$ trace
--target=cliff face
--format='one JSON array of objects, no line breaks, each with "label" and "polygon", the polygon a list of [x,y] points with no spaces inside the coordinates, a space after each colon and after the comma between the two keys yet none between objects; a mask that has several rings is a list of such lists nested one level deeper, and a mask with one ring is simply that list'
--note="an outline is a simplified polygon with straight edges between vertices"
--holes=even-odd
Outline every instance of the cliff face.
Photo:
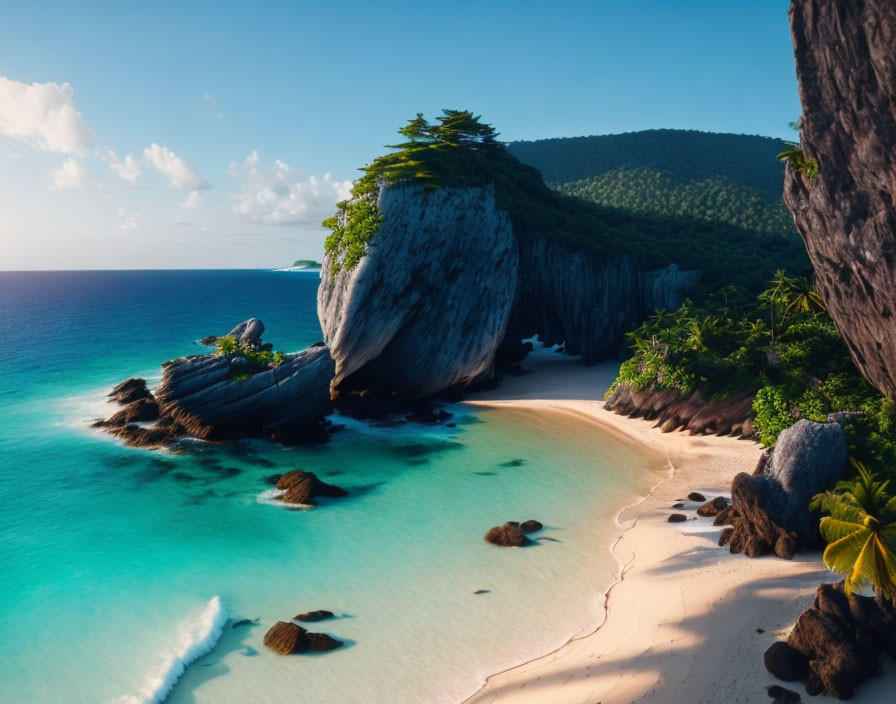
[{"label": "cliff face", "polygon": [[683,272],[673,265],[661,271],[643,272],[632,258],[619,255],[595,256],[575,250],[565,243],[538,235],[515,232],[507,213],[496,204],[492,191],[479,187],[426,189],[421,186],[405,184],[380,188],[378,206],[384,221],[358,266],[331,277],[331,260],[325,259],[318,296],[318,316],[335,365],[334,390],[371,390],[413,399],[429,396],[449,388],[462,388],[491,375],[497,347],[504,341],[511,346],[537,333],[547,344],[564,343],[568,353],[582,356],[589,362],[616,355],[622,347],[623,335],[656,307],[678,307],[684,286],[700,276],[695,272]]},{"label": "cliff face", "polygon": [[376,390],[409,398],[427,397],[449,387],[464,387],[489,375],[496,348],[502,340],[514,297],[519,265],[516,243],[508,215],[496,205],[493,193],[483,188],[442,188],[428,190],[416,184],[381,188],[377,202],[384,221],[358,266],[331,277],[331,259],[324,259],[318,296],[318,316],[336,368],[332,388]]},{"label": "cliff face", "polygon": [[817,286],[860,371],[869,382],[885,393],[896,392],[896,225],[896,31],[896,4],[891,0],[794,0],[789,10],[802,106],[801,144],[805,155],[818,161],[819,175],[811,178],[788,167],[785,182],[785,200],[804,239],[817,276]]}]

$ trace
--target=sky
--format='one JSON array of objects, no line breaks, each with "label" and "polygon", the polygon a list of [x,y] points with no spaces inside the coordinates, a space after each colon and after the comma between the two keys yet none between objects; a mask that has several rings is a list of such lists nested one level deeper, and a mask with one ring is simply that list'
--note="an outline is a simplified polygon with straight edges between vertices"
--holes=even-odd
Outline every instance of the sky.
[{"label": "sky", "polygon": [[321,259],[325,232],[319,222],[332,213],[363,166],[396,140],[395,130],[419,111],[431,117],[444,108],[473,109],[508,141],[674,128],[793,137],[788,126],[800,113],[785,0],[585,0],[486,0],[433,3],[398,0],[254,2],[19,2],[0,0],[0,269],[259,268],[286,266],[298,258]]}]

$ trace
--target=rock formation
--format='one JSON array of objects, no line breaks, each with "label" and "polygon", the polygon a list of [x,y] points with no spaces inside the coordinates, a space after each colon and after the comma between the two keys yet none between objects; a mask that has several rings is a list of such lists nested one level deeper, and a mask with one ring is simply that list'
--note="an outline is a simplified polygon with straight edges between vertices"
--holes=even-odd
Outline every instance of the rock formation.
[{"label": "rock formation", "polygon": [[841,699],[851,698],[856,686],[866,679],[880,673],[879,653],[886,652],[896,660],[896,607],[886,599],[844,594],[840,585],[823,584],[818,587],[813,605],[801,615],[785,643],[775,643],[765,654],[766,667],[775,676],[786,681],[802,680],[809,694],[813,696],[824,692]]},{"label": "rock formation", "polygon": [[279,621],[270,628],[264,637],[263,642],[266,647],[282,655],[287,655],[305,651],[310,649],[317,651],[328,651],[341,647],[344,643],[335,639],[326,633],[312,633],[298,625],[290,622]]},{"label": "rock formation", "polygon": [[847,456],[847,442],[843,427],[835,423],[822,424],[803,419],[781,433],[772,452],[760,460],[761,471],[752,476],[746,473],[737,474],[732,484],[732,510],[725,517],[734,524],[721,533],[720,545],[729,545],[732,553],[744,552],[749,558],[773,552],[784,559],[791,559],[795,552],[803,547],[813,547],[819,543],[818,519],[810,513],[808,506],[813,496],[832,487],[842,478]]},{"label": "rock formation", "polygon": [[790,15],[802,112],[799,137],[805,158],[816,160],[819,172],[815,176],[787,167],[784,197],[806,246],[816,273],[816,284],[860,371],[870,383],[886,394],[896,393],[896,258],[896,26],[896,4],[891,0],[851,0],[843,3],[826,0],[792,0]]},{"label": "rock formation", "polygon": [[278,496],[279,500],[287,503],[301,505],[315,505],[315,499],[319,497],[336,498],[347,496],[348,492],[340,487],[323,482],[314,473],[296,469],[285,473],[277,481],[276,488],[284,493]]},{"label": "rock formation", "polygon": [[[225,355],[205,354],[181,358],[165,364],[161,383],[154,398],[143,379],[129,379],[114,388],[109,397],[127,406],[107,420],[95,424],[124,439],[128,445],[151,448],[169,445],[184,436],[213,440],[225,440],[245,436],[270,437],[285,443],[326,438],[326,433],[319,429],[324,417],[331,410],[329,383],[333,373],[333,362],[325,345],[315,345],[299,353],[286,356],[283,362],[244,377],[235,377],[235,370],[244,371],[249,365],[239,352]],[[260,320],[250,319],[229,333],[247,349],[262,349],[261,336],[264,326]],[[149,421],[157,421],[151,426],[141,425]]]},{"label": "rock formation", "polygon": [[519,547],[529,544],[530,541],[518,522],[511,521],[499,526],[492,527],[485,535],[484,538],[487,542],[503,547]]},{"label": "rock formation", "polygon": [[628,255],[591,255],[557,239],[516,231],[488,188],[470,186],[429,189],[412,183],[380,187],[377,204],[384,220],[357,266],[332,276],[333,261],[325,258],[318,296],[318,316],[335,365],[333,392],[362,391],[411,399],[424,398],[448,389],[462,389],[492,376],[497,350],[510,351],[509,361],[519,360],[529,351],[521,341],[538,333],[547,344],[563,342],[568,354],[580,354],[589,362],[619,354],[624,334],[658,306],[678,306],[683,288],[700,275],[673,266],[647,273]]},{"label": "rock formation", "polygon": [[314,622],[335,617],[334,616],[333,612],[326,610],[313,610],[315,611],[306,612],[295,616],[293,620],[303,622]]},{"label": "rock formation", "polygon": [[606,400],[605,408],[622,415],[656,421],[656,425],[666,433],[677,429],[689,431],[690,435],[705,434],[732,435],[749,437],[753,435],[754,429],[751,417],[754,391],[741,392],[719,401],[711,401],[703,397],[699,390],[687,395],[676,389],[662,390],[652,385],[636,391],[627,382],[617,386]]}]

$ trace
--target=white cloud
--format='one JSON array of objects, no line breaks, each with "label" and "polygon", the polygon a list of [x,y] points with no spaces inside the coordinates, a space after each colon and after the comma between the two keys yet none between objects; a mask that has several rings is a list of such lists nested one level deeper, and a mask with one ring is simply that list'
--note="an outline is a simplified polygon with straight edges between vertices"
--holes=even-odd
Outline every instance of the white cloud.
[{"label": "white cloud", "polygon": [[120,207],[117,212],[118,216],[122,219],[120,225],[120,230],[124,232],[131,232],[139,230],[139,222],[133,217],[128,215],[126,210],[122,207]]},{"label": "white cloud", "polygon": [[192,191],[210,188],[210,184],[205,181],[193,166],[170,150],[154,143],[142,151],[147,162],[161,173],[169,178],[171,187],[178,189]]},{"label": "white cloud", "polygon": [[73,91],[70,84],[44,83],[26,84],[0,76],[0,134],[25,142],[40,150],[70,154],[81,154],[92,141],[92,136],[80,113],[73,105]]},{"label": "white cloud", "polygon": [[51,187],[56,190],[91,189],[99,189],[103,188],[103,184],[93,179],[85,168],[73,158],[69,158],[59,167],[51,172],[52,183]]},{"label": "white cloud", "polygon": [[194,209],[200,204],[201,200],[201,196],[199,192],[195,190],[190,192],[188,196],[184,200],[181,204],[184,208],[190,209]]},{"label": "white cloud", "polygon": [[205,101],[209,102],[213,104],[217,105],[216,99],[215,99],[213,95],[209,93],[205,93],[203,97]]},{"label": "white cloud", "polygon": [[253,151],[242,163],[233,162],[230,166],[227,173],[244,181],[243,187],[235,196],[234,212],[246,221],[273,224],[318,223],[334,211],[336,202],[350,197],[351,182],[347,181],[333,181],[329,173],[321,179],[311,176],[306,176],[304,172],[277,159],[271,167],[259,166],[259,157],[257,151]]},{"label": "white cloud", "polygon": [[139,163],[132,153],[128,154],[123,160],[119,160],[118,156],[114,150],[108,148],[106,158],[109,168],[117,173],[122,179],[131,183],[136,183],[141,171]]}]

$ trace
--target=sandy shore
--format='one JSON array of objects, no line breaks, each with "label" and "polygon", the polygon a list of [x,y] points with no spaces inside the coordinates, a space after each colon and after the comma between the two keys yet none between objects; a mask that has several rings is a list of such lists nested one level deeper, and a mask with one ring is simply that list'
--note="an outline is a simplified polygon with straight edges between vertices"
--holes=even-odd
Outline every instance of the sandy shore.
[{"label": "sandy shore", "polygon": [[[835,579],[820,561],[820,554],[800,555],[791,562],[772,557],[751,560],[716,546],[719,531],[709,519],[697,518],[692,503],[683,511],[694,519],[680,524],[667,523],[672,504],[696,489],[710,497],[726,493],[735,474],[754,469],[762,448],[756,443],[731,438],[691,436],[679,432],[664,434],[645,421],[621,417],[602,409],[602,397],[617,373],[618,363],[586,367],[579,361],[541,349],[524,362],[528,374],[503,381],[500,389],[471,397],[472,404],[542,408],[580,415],[666,454],[674,470],[644,501],[623,513],[620,520],[628,526],[613,550],[624,566],[621,580],[608,593],[606,622],[592,634],[573,640],[557,650],[490,677],[481,691],[468,700],[468,704],[626,704],[634,702],[757,704],[770,701],[764,687],[776,683],[763,667],[763,652],[775,640],[784,636],[801,611],[810,604],[817,584]],[[890,702],[896,668],[887,662],[888,676],[863,684],[854,702]],[[785,685],[808,698],[798,682]]]}]

